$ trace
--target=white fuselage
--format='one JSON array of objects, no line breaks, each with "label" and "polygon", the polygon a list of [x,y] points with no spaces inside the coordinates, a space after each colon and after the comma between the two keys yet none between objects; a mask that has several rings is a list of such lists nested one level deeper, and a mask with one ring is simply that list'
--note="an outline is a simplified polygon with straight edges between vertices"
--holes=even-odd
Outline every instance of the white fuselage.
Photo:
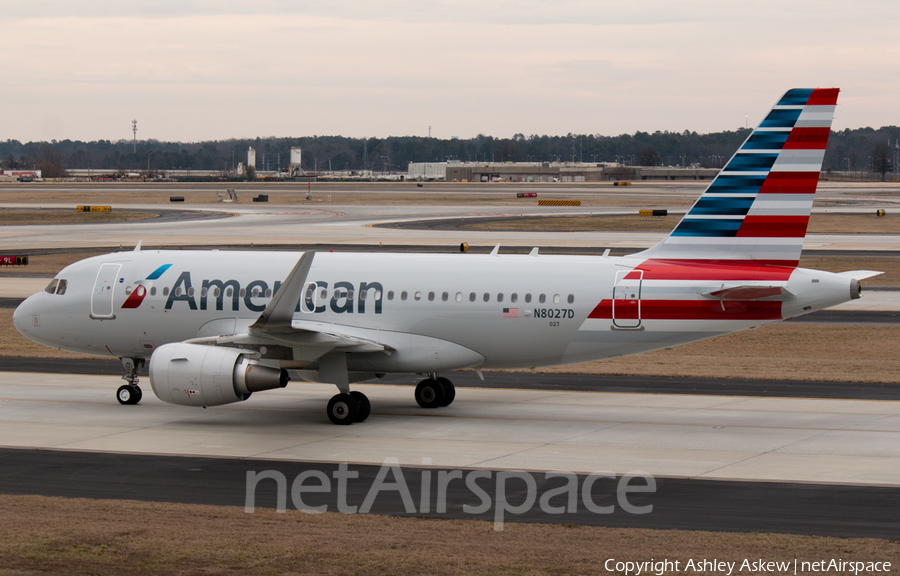
[{"label": "white fuselage", "polygon": [[[658,278],[646,272],[629,274],[646,259],[639,257],[382,253],[317,253],[307,280],[316,283],[316,301],[303,303],[294,315],[294,327],[325,325],[366,341],[385,343],[392,352],[348,352],[348,369],[358,372],[434,372],[464,368],[524,368],[600,360],[658,349],[763,325],[844,302],[851,298],[851,279],[826,272],[770,267],[778,273],[734,279],[704,272],[695,278],[672,277]],[[204,251],[135,251],[97,256],[69,266],[56,276],[66,282],[65,294],[38,293],[25,301],[14,314],[15,327],[26,336],[47,346],[76,352],[145,359],[163,344],[242,333],[256,320],[303,253]],[[703,295],[729,286],[782,286],[792,295],[787,298],[751,302],[722,301]],[[289,350],[278,355],[283,367],[300,369],[315,360]]]}]

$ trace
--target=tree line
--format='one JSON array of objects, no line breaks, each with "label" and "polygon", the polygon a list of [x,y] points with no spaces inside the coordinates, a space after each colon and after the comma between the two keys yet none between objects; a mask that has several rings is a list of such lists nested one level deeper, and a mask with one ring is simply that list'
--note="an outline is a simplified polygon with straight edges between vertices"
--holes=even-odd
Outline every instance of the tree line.
[{"label": "tree line", "polygon": [[[412,136],[362,139],[337,136],[311,136],[295,138],[274,138],[236,139],[190,143],[143,140],[134,143],[130,140],[85,142],[76,140],[22,143],[16,140],[0,141],[0,156],[4,168],[41,168],[45,177],[63,176],[67,168],[92,169],[103,172],[178,170],[231,171],[240,162],[246,162],[247,149],[252,146],[257,152],[256,168],[259,172],[289,168],[291,147],[302,148],[302,169],[310,171],[371,170],[377,172],[406,171],[410,162],[475,161],[551,162],[555,161],[618,162],[627,165],[721,167],[748,136],[751,130],[741,129],[711,133],[657,131],[607,136],[596,134],[570,134],[558,136],[516,134],[510,139],[481,135],[468,139],[444,139]],[[900,137],[900,127],[887,126],[878,129],[866,128],[832,131],[822,169],[885,172],[891,171],[891,149]]]}]

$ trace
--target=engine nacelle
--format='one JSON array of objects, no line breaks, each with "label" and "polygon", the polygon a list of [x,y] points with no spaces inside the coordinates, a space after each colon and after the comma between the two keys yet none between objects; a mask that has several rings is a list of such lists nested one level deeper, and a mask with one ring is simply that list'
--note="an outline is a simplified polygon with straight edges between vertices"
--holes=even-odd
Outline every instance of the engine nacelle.
[{"label": "engine nacelle", "polygon": [[248,358],[245,351],[233,348],[180,343],[162,345],[153,352],[149,364],[149,376],[154,393],[162,400],[172,404],[203,407],[221,405],[246,400],[254,392],[286,387],[289,378],[286,370],[260,366]]}]

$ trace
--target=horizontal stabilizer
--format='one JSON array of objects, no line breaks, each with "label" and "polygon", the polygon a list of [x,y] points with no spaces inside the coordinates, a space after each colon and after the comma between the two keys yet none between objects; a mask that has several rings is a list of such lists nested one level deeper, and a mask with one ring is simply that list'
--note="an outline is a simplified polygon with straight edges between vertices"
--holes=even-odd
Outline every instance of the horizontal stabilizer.
[{"label": "horizontal stabilizer", "polygon": [[885,273],[880,271],[862,270],[856,270],[852,271],[841,272],[837,274],[840,276],[852,278],[858,280],[862,280],[879,275]]},{"label": "horizontal stabilizer", "polygon": [[780,286],[738,286],[736,287],[725,288],[711,292],[702,294],[703,296],[722,300],[745,301],[750,301],[763,299],[778,300],[788,296],[794,295],[785,288]]}]

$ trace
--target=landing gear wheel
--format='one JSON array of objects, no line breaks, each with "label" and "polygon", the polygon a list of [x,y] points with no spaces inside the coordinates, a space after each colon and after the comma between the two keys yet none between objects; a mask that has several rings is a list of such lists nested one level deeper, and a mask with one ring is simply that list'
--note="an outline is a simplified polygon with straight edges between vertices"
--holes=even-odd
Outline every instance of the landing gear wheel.
[{"label": "landing gear wheel", "polygon": [[357,420],[360,410],[359,402],[350,394],[342,394],[334,395],[328,402],[327,411],[328,416],[332,423],[340,425],[350,425]]},{"label": "landing gear wheel", "polygon": [[444,386],[444,400],[441,406],[448,406],[454,401],[456,393],[455,391],[455,387],[452,382],[448,379],[444,377],[439,377],[435,379]]},{"label": "landing gear wheel", "polygon": [[119,403],[125,405],[133,405],[138,403],[142,397],[142,392],[139,387],[130,385],[123,385],[117,390],[117,394],[116,396]]},{"label": "landing gear wheel", "polygon": [[415,392],[415,398],[417,403],[423,408],[437,408],[443,405],[445,394],[444,386],[438,381],[430,378],[420,382],[417,386]]},{"label": "landing gear wheel", "polygon": [[359,403],[359,412],[356,418],[355,422],[363,422],[368,418],[371,412],[371,405],[369,400],[366,395],[358,391],[353,391],[349,394]]}]

